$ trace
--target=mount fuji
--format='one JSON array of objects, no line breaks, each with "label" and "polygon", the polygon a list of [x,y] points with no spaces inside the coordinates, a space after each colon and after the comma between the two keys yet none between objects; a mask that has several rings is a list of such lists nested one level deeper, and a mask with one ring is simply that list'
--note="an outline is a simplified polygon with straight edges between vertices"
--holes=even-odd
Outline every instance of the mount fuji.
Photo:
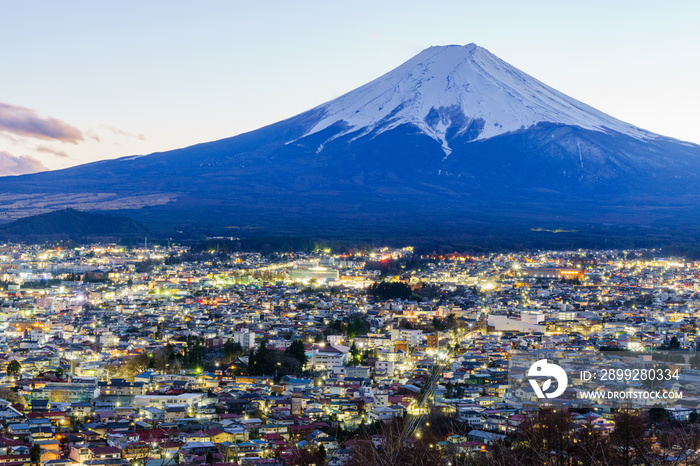
[{"label": "mount fuji", "polygon": [[552,88],[507,63],[477,45],[430,47],[390,72],[338,98],[289,119],[234,137],[162,153],[97,162],[59,171],[0,178],[0,210],[6,220],[68,207],[84,210],[118,210],[143,222],[173,227],[196,226],[261,229],[273,233],[308,232],[348,235],[360,232],[367,237],[386,232],[403,237],[426,233],[454,234],[501,226],[507,230],[518,224],[527,229],[608,225],[647,227],[671,225],[696,228],[700,222],[700,146],[658,135],[614,118]]},{"label": "mount fuji", "polygon": [[441,144],[447,156],[451,153],[448,139],[465,136],[467,141],[482,140],[532,127],[542,122],[576,126],[581,128],[606,132],[618,132],[638,139],[655,138],[653,134],[613,118],[559,92],[506,63],[486,50],[473,44],[463,46],[430,47],[394,70],[378,79],[320,107],[324,117],[305,135],[313,134],[342,121],[348,128],[334,137],[357,130],[356,139],[371,133],[380,134],[404,124],[413,125]]}]

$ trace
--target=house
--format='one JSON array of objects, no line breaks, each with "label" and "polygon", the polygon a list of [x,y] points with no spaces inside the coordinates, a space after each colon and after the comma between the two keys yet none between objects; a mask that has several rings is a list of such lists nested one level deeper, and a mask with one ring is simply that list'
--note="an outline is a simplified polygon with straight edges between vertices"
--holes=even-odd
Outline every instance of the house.
[{"label": "house", "polygon": [[60,442],[56,440],[44,440],[34,442],[34,445],[39,445],[40,449],[40,461],[43,463],[60,459],[62,455],[61,453]]},{"label": "house", "polygon": [[482,415],[481,411],[479,411],[472,409],[459,410],[458,417],[459,421],[473,427],[476,426],[480,426],[482,422]]},{"label": "house", "polygon": [[143,388],[145,384],[142,382],[129,382],[124,379],[111,379],[106,382],[98,382],[98,385],[101,395],[113,395],[130,396],[143,395]]},{"label": "house", "polygon": [[280,435],[284,437],[288,437],[289,432],[288,431],[288,426],[284,424],[276,423],[269,423],[259,427],[258,431],[259,431],[260,435],[275,434]]},{"label": "house", "polygon": [[117,459],[121,458],[121,452],[120,448],[107,446],[105,447],[89,447],[89,459],[95,461],[93,460],[98,460]]},{"label": "house", "polygon": [[93,408],[91,403],[87,402],[76,402],[70,404],[70,414],[75,416],[78,418],[84,418],[90,415]]},{"label": "house", "polygon": [[493,445],[496,443],[503,442],[507,437],[504,435],[491,432],[488,432],[474,429],[468,433],[467,437],[468,441],[480,442],[489,445]]},{"label": "house", "polygon": [[132,460],[147,458],[149,455],[151,450],[150,445],[144,442],[132,442],[134,443],[129,443],[122,448],[122,453],[125,459]]},{"label": "house", "polygon": [[348,463],[352,460],[352,450],[349,448],[341,448],[334,453],[328,460],[329,466],[342,466]]},{"label": "house", "polygon": [[320,448],[322,446],[328,451],[333,451],[339,449],[338,441],[334,437],[326,435],[321,435],[316,437],[312,442]]},{"label": "house", "polygon": [[216,444],[220,444],[226,442],[232,442],[235,438],[235,434],[219,429],[210,429],[204,432],[208,435],[210,441]]},{"label": "house", "polygon": [[183,405],[176,406],[165,406],[163,409],[163,422],[172,422],[178,419],[182,419],[187,417],[187,407]]},{"label": "house", "polygon": [[211,442],[192,442],[184,445],[179,451],[179,464],[190,463],[197,463],[201,461],[200,458],[206,458],[207,453],[217,453],[217,449],[215,444]]},{"label": "house", "polygon": [[30,434],[30,426],[28,422],[23,422],[21,423],[12,423],[8,424],[6,429],[8,434],[15,438],[21,436],[25,436]]},{"label": "house", "polygon": [[25,416],[12,406],[11,403],[3,399],[0,399],[0,421],[10,421],[20,419]]},{"label": "house", "polygon": [[199,443],[212,443],[210,436],[206,433],[202,431],[196,431],[198,432],[189,433],[183,432],[179,434],[179,438],[182,442],[186,444]]},{"label": "house", "polygon": [[370,422],[383,421],[387,421],[392,419],[396,417],[400,417],[403,415],[404,409],[398,409],[394,407],[397,405],[394,405],[390,407],[374,407],[369,410],[367,414]]},{"label": "house", "polygon": [[152,407],[146,407],[139,410],[139,415],[143,418],[152,421],[163,422],[165,418],[165,412],[163,409]]},{"label": "house", "polygon": [[261,440],[248,440],[250,441],[243,442],[230,446],[234,453],[238,458],[242,458],[248,456],[261,456],[265,449],[267,445],[267,443]]},{"label": "house", "polygon": [[78,463],[83,464],[91,459],[91,454],[88,445],[84,443],[80,443],[72,446],[70,450],[69,456],[71,460]]}]

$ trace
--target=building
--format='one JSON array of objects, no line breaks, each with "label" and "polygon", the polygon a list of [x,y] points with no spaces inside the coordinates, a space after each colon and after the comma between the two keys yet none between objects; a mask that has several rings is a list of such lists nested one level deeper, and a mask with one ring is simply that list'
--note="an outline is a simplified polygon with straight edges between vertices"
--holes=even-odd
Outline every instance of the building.
[{"label": "building", "polygon": [[423,330],[407,329],[391,329],[391,341],[406,341],[409,347],[414,347],[420,345],[422,341],[423,335]]},{"label": "building", "polygon": [[340,373],[344,370],[344,366],[347,361],[350,347],[339,345],[328,345],[321,347],[314,347],[311,353],[311,357],[308,364],[315,370],[331,370],[335,373]]},{"label": "building", "polygon": [[541,324],[544,320],[544,314],[540,312],[522,311],[519,319],[505,315],[488,315],[488,323],[489,327],[493,327],[495,331],[500,331],[533,332],[538,332],[542,333],[546,331],[546,325]]},{"label": "building", "polygon": [[142,382],[129,382],[124,379],[111,379],[107,382],[99,382],[98,384],[101,395],[117,395],[128,396],[143,395],[143,388],[145,384]]},{"label": "building", "polygon": [[134,407],[137,408],[154,407],[162,409],[165,405],[185,405],[189,408],[194,408],[200,403],[204,395],[201,393],[186,393],[178,395],[137,395],[134,399]]},{"label": "building", "polygon": [[255,348],[255,333],[252,332],[247,328],[240,330],[233,333],[233,339],[235,343],[239,343],[243,349],[244,352],[247,352]]}]

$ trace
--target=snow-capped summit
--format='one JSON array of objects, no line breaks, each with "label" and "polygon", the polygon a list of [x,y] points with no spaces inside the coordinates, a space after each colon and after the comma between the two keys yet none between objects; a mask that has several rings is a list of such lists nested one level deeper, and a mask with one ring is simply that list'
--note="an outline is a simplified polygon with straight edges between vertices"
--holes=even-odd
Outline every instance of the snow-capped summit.
[{"label": "snow-capped summit", "polygon": [[550,87],[498,58],[487,50],[474,44],[463,45],[437,46],[428,48],[393,70],[361,87],[316,108],[323,116],[305,135],[311,135],[342,121],[346,126],[344,132],[335,136],[359,131],[357,138],[374,131],[375,135],[407,123],[414,125],[440,143],[447,154],[451,152],[448,140],[465,135],[467,140],[480,140],[531,127],[542,122],[569,125],[602,132],[617,132],[639,139],[656,138],[653,134],[605,114]]}]

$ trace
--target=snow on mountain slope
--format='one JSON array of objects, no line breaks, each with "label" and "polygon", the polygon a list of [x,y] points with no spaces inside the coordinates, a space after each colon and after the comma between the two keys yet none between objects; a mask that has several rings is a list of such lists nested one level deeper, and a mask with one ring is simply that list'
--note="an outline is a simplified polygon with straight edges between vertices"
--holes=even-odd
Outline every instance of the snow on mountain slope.
[{"label": "snow on mountain slope", "polygon": [[468,140],[481,140],[526,128],[544,122],[578,126],[585,129],[605,132],[614,131],[642,140],[659,138],[655,134],[623,122],[572,98],[550,87],[503,61],[483,48],[470,44],[465,46],[437,46],[428,48],[395,69],[363,86],[316,108],[323,116],[305,136],[313,134],[343,120],[348,126],[340,135],[360,130],[358,138],[373,131],[377,134],[407,123],[414,125],[441,144],[446,154],[450,154],[449,139],[463,135]]}]

